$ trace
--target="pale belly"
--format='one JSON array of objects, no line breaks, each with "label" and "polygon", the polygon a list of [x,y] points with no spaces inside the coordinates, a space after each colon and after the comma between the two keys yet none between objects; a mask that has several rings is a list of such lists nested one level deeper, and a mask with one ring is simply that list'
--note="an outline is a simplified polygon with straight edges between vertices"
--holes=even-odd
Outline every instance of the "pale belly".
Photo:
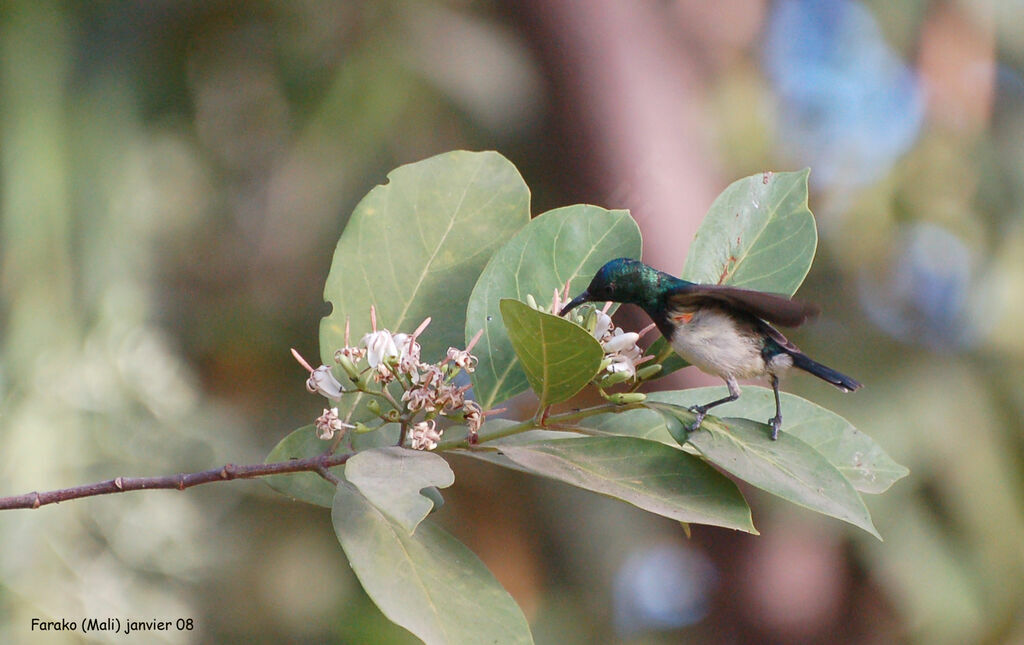
[{"label": "pale belly", "polygon": [[790,357],[783,355],[772,360],[770,365],[766,365],[762,353],[762,342],[760,336],[747,327],[740,327],[733,318],[717,310],[701,310],[688,322],[681,324],[671,339],[672,348],[690,363],[705,372],[725,378],[730,377],[742,379],[760,377],[769,372],[777,373],[785,370],[792,362]]}]

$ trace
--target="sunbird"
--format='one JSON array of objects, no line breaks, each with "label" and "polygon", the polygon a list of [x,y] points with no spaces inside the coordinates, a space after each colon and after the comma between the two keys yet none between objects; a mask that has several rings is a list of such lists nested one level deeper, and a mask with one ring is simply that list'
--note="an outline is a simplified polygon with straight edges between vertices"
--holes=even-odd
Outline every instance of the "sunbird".
[{"label": "sunbird", "polygon": [[721,377],[728,387],[729,396],[689,408],[697,417],[687,432],[699,428],[708,411],[716,406],[738,399],[741,393],[737,379],[768,378],[774,392],[776,415],[768,421],[772,429],[771,439],[776,441],[782,422],[779,389],[779,376],[792,366],[814,375],[849,393],[863,386],[859,382],[810,358],[771,325],[797,327],[819,312],[817,306],[793,300],[785,296],[722,285],[697,284],[672,276],[633,259],[619,258],[606,263],[595,275],[587,288],[562,308],[561,316],[583,303],[609,301],[636,305],[643,309],[676,353],[704,372]]}]

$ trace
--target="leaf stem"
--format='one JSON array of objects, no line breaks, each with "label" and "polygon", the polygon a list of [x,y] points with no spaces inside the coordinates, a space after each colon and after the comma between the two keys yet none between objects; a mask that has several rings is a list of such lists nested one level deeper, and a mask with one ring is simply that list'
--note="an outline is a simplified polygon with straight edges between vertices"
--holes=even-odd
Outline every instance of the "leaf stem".
[{"label": "leaf stem", "polygon": [[[547,416],[542,424],[535,417],[519,423],[488,432],[486,424],[481,430],[477,445],[487,442],[521,433],[533,429],[543,429],[562,430],[586,433],[587,429],[566,425],[571,422],[606,413],[620,413],[645,407],[643,403],[617,404],[607,403],[591,407]],[[462,439],[449,442],[442,441],[436,450],[450,450],[467,449],[471,447],[467,439]]]}]

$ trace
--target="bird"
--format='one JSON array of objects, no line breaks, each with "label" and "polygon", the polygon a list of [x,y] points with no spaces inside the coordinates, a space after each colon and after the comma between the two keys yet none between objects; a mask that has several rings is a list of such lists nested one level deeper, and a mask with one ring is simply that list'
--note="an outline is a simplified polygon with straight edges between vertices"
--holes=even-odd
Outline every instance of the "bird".
[{"label": "bird", "polygon": [[599,269],[586,289],[567,303],[559,313],[561,317],[583,303],[608,301],[636,305],[643,309],[676,353],[703,372],[723,378],[730,395],[705,404],[689,407],[697,418],[686,430],[691,433],[700,427],[708,411],[715,407],[739,399],[741,392],[737,379],[768,378],[774,393],[776,413],[768,422],[771,427],[771,440],[777,440],[782,421],[778,378],[792,366],[805,371],[847,392],[858,390],[863,385],[850,377],[811,359],[773,326],[797,327],[820,312],[815,305],[794,300],[784,295],[745,289],[724,285],[698,284],[681,279],[630,258],[618,258],[608,262]]}]

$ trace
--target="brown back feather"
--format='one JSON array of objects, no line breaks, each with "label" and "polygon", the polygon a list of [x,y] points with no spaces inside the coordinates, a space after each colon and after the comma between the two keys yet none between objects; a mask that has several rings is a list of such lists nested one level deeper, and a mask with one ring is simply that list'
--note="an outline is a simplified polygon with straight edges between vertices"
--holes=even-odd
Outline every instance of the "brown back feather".
[{"label": "brown back feather", "polygon": [[667,297],[670,305],[685,307],[704,304],[719,303],[747,313],[759,319],[786,327],[797,327],[818,314],[820,310],[816,305],[793,300],[783,295],[756,291],[721,285],[696,285],[688,285]]}]

